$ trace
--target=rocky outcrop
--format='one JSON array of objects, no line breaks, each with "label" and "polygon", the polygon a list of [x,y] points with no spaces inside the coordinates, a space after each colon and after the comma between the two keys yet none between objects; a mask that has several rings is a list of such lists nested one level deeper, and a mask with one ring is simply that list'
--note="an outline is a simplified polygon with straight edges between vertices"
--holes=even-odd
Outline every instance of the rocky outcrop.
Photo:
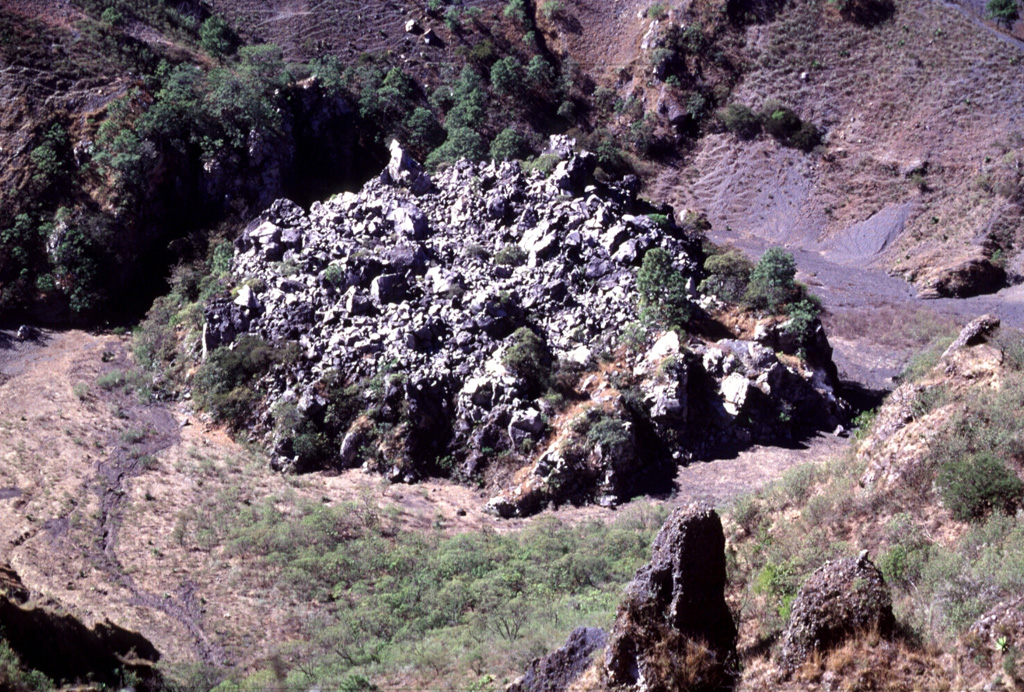
[{"label": "rocky outcrop", "polygon": [[931,272],[932,276],[923,282],[919,297],[924,298],[936,298],[941,297],[964,298],[996,292],[1007,285],[1007,273],[1003,267],[993,263],[985,254],[981,248],[975,248],[973,255],[953,265],[937,268]]},{"label": "rocky outcrop", "polygon": [[[305,211],[288,200],[277,200],[236,239],[232,271],[238,290],[207,304],[204,343],[207,349],[228,345],[242,332],[298,345],[296,362],[272,372],[259,383],[264,402],[251,425],[276,450],[278,467],[300,469],[360,464],[406,481],[440,470],[462,478],[480,477],[496,459],[518,458],[523,471],[490,508],[503,516],[528,514],[553,501],[599,501],[610,506],[628,497],[666,463],[680,463],[725,443],[773,442],[812,428],[833,428],[843,413],[828,368],[805,361],[798,368],[780,361],[771,347],[735,339],[713,343],[665,334],[649,352],[626,353],[615,382],[595,382],[598,354],[619,352],[622,335],[637,318],[636,272],[648,249],[664,248],[692,287],[700,283],[700,232],[673,222],[670,209],[657,209],[636,198],[635,178],[609,185],[593,185],[594,156],[573,152],[561,139],[552,146],[566,154],[550,176],[524,171],[518,163],[456,164],[432,178],[395,143],[386,169],[359,192],[338,195]],[[560,412],[538,395],[552,376],[586,401],[572,430],[555,429],[547,423]],[[545,355],[541,368],[505,368],[505,357],[524,328],[534,335]]]},{"label": "rocky outcrop", "polygon": [[815,651],[826,651],[839,645],[849,637],[859,633],[876,631],[883,636],[890,635],[895,624],[890,595],[880,571],[868,558],[866,550],[857,558],[848,558],[828,562],[814,572],[802,587],[793,603],[789,623],[784,633],[780,657],[782,671],[790,672],[800,665]]},{"label": "rocky outcrop", "polygon": [[640,569],[628,587],[619,609],[605,657],[608,680],[613,685],[636,686],[640,689],[679,689],[678,682],[700,676],[708,683],[725,678],[725,663],[735,654],[736,628],[724,597],[725,579],[725,542],[721,521],[714,510],[705,505],[678,509],[670,516],[654,541],[651,562]]},{"label": "rocky outcrop", "polygon": [[506,688],[506,692],[565,692],[591,664],[595,654],[606,646],[608,639],[607,633],[599,628],[578,627],[571,633],[564,646],[542,658],[534,659],[529,665],[524,675]]},{"label": "rocky outcrop", "polygon": [[933,404],[937,392],[944,392],[943,397],[947,397],[965,389],[988,385],[996,388],[1003,376],[1005,355],[1001,346],[989,339],[1001,323],[996,316],[988,314],[976,318],[966,325],[940,358],[935,368],[917,381],[903,383],[888,396],[871,427],[871,432],[859,445],[857,452],[858,460],[868,463],[860,481],[863,486],[888,485],[902,481],[931,483],[926,462],[932,447],[946,426],[948,404],[935,408]]},{"label": "rocky outcrop", "polygon": [[994,314],[985,314],[969,322],[960,332],[957,337],[943,353],[941,359],[945,360],[961,349],[984,341],[992,332],[1000,326],[1000,319]]}]

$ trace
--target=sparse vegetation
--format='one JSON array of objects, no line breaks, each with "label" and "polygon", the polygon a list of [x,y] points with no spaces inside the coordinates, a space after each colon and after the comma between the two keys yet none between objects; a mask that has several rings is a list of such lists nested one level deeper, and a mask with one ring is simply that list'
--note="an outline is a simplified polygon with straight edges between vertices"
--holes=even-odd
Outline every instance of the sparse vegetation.
[{"label": "sparse vegetation", "polygon": [[[665,515],[663,510],[636,506],[608,525],[598,522],[570,526],[551,519],[520,533],[457,533],[397,531],[391,510],[357,502],[328,507],[311,503],[298,506],[296,513],[284,514],[269,502],[243,510],[236,520],[220,524],[220,538],[234,555],[258,561],[297,594],[314,602],[335,602],[324,619],[308,623],[308,642],[299,648],[305,665],[291,669],[288,679],[302,685],[361,677],[368,681],[403,670],[415,670],[421,679],[440,676],[469,683],[485,674],[514,675],[538,652],[549,650],[579,623],[609,624],[622,585],[647,557],[650,541]],[[357,598],[336,599],[340,594],[362,594]]]},{"label": "sparse vegetation", "polygon": [[957,520],[964,521],[981,519],[996,509],[1012,515],[1024,497],[1024,484],[1017,475],[1007,468],[1004,462],[989,452],[979,452],[967,458],[947,461],[940,467],[937,479],[945,504]]}]

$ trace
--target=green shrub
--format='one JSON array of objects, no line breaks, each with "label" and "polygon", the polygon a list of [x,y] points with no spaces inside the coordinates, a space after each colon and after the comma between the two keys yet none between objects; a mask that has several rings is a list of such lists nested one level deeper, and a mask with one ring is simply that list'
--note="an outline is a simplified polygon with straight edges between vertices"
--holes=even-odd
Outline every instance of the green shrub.
[{"label": "green shrub", "polygon": [[588,444],[594,447],[600,446],[605,451],[628,443],[631,438],[622,420],[607,414],[603,414],[590,424],[586,437]]},{"label": "green shrub", "polygon": [[1011,514],[1016,510],[1024,496],[1024,482],[999,458],[988,452],[980,452],[969,457],[944,463],[940,468],[937,479],[944,503],[951,511],[955,519],[962,521],[977,520],[996,510]]},{"label": "green shrub", "polygon": [[485,156],[485,143],[482,136],[474,129],[470,127],[457,127],[448,131],[448,136],[445,142],[428,156],[425,163],[428,168],[434,168],[443,163],[451,163],[460,159],[467,159],[473,161],[479,161]]},{"label": "green shrub", "polygon": [[272,365],[279,363],[283,355],[276,352],[273,346],[257,336],[246,334],[237,339],[233,348],[223,347],[214,350],[196,372],[193,382],[193,393],[199,405],[209,410],[218,421],[234,426],[240,426],[251,416],[256,394],[252,386],[257,378],[269,371]]},{"label": "green shrub", "polygon": [[54,682],[41,672],[34,670],[29,670],[24,667],[16,651],[12,649],[5,638],[0,638],[0,686],[11,692],[44,692],[55,688]]},{"label": "green shrub", "polygon": [[444,14],[444,22],[450,31],[457,33],[461,30],[461,17],[462,13],[458,7],[449,7]]},{"label": "green shrub", "polygon": [[528,256],[527,252],[518,245],[513,243],[509,243],[501,247],[494,255],[494,263],[501,266],[520,266],[525,262]]},{"label": "green shrub", "polygon": [[503,10],[504,16],[510,19],[517,24],[523,27],[528,26],[529,21],[529,17],[525,0],[508,0]]},{"label": "green shrub", "polygon": [[553,172],[557,165],[561,160],[557,154],[543,154],[524,163],[524,170],[528,172],[535,170],[540,171],[544,176],[548,176]]},{"label": "green shrub", "polygon": [[773,247],[766,251],[750,274],[750,281],[743,299],[755,308],[778,312],[784,304],[793,299],[800,292],[795,282],[796,267],[793,255],[781,248]]},{"label": "green shrub", "polygon": [[821,134],[817,128],[812,124],[808,122],[803,122],[797,130],[790,137],[788,141],[788,145],[805,152],[809,152],[821,143]]},{"label": "green shrub", "polygon": [[683,326],[689,321],[692,310],[686,286],[686,278],[673,265],[671,255],[663,248],[654,248],[645,253],[642,265],[637,274],[637,289],[639,293],[641,311],[647,311],[659,322],[668,326]]},{"label": "green shrub", "polygon": [[812,336],[812,329],[821,311],[820,300],[814,296],[806,296],[801,299],[793,302],[788,306],[787,313],[790,319],[786,327],[787,332],[796,336],[803,343]]},{"label": "green shrub", "polygon": [[535,55],[531,59],[526,68],[526,78],[534,88],[546,88],[551,86],[555,82],[556,76],[555,70],[545,58],[539,55]]},{"label": "green shrub", "polygon": [[1017,0],[989,0],[986,4],[986,16],[996,20],[1008,29],[1012,26],[1015,21],[1019,18],[1019,10]]},{"label": "green shrub", "polygon": [[125,21],[124,15],[115,7],[108,7],[103,12],[101,16],[101,21],[111,27],[118,28],[124,25]]},{"label": "green shrub", "polygon": [[744,139],[754,138],[761,130],[761,124],[758,118],[749,107],[742,104],[732,103],[719,111],[717,115],[723,126],[729,131]]},{"label": "green shrub", "polygon": [[483,80],[468,64],[462,71],[450,91],[451,106],[446,115],[445,122],[445,127],[450,133],[455,129],[462,127],[476,128],[482,121],[487,100],[483,87]]},{"label": "green shrub", "polygon": [[742,300],[747,289],[754,266],[739,250],[727,250],[726,251],[708,256],[704,264],[704,270],[707,276],[701,283],[698,290],[703,293],[710,293],[727,302],[738,303]]},{"label": "green shrub", "polygon": [[491,86],[496,93],[507,96],[514,96],[521,93],[523,89],[524,77],[523,66],[515,56],[507,56],[495,62],[490,71]]},{"label": "green shrub", "polygon": [[652,4],[646,11],[646,16],[651,19],[660,20],[664,18],[667,14],[667,8],[665,3],[659,3]]},{"label": "green shrub", "polygon": [[550,20],[560,15],[564,10],[564,6],[561,0],[545,0],[541,3],[540,8],[541,12]]},{"label": "green shrub", "polygon": [[406,139],[410,147],[417,151],[428,152],[443,142],[445,133],[432,111],[422,107],[416,107],[406,119],[404,125],[407,135]]},{"label": "green shrub", "polygon": [[546,388],[551,375],[552,361],[552,356],[546,344],[535,332],[526,327],[521,327],[510,336],[510,343],[502,358],[502,363],[506,369],[522,381],[526,385],[528,392],[534,395],[538,394]]},{"label": "green shrub", "polygon": [[57,123],[51,126],[42,137],[40,143],[29,155],[35,169],[33,181],[46,188],[63,184],[67,182],[74,166],[74,161],[71,144],[66,130],[61,124]]},{"label": "green shrub", "polygon": [[775,102],[769,102],[762,111],[760,120],[765,131],[786,146],[797,148],[805,151],[809,151],[819,144],[821,137],[820,133],[813,124],[804,122],[800,118],[792,109]]}]

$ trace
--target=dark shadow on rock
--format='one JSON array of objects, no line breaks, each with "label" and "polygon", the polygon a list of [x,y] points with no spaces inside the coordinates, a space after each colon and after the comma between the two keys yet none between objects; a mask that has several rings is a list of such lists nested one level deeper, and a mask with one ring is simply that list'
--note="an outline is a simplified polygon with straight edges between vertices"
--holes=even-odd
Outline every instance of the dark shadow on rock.
[{"label": "dark shadow on rock", "polygon": [[38,670],[57,682],[89,681],[109,685],[119,685],[124,671],[132,671],[145,682],[156,683],[159,675],[154,665],[160,658],[160,654],[150,641],[140,634],[122,628],[108,621],[99,623],[91,630],[71,615],[57,612],[47,608],[18,605],[7,598],[0,598],[0,620],[3,624],[3,636],[27,667]]},{"label": "dark shadow on rock", "polygon": [[847,401],[855,412],[869,411],[881,405],[885,398],[889,394],[889,390],[872,388],[857,382],[843,379],[840,383],[839,393],[842,398]]},{"label": "dark shadow on rock", "polygon": [[541,658],[534,659],[529,665],[524,675],[506,688],[506,692],[563,692],[569,688],[590,665],[596,652],[604,649],[608,640],[608,634],[600,628],[577,627],[570,635],[564,646]]},{"label": "dark shadow on rock", "polygon": [[844,17],[856,23],[869,28],[874,27],[890,19],[895,14],[895,6],[892,0],[848,0],[842,11]]},{"label": "dark shadow on rock", "polygon": [[738,650],[738,657],[742,660],[753,660],[764,657],[770,653],[781,636],[781,632],[773,632],[764,636],[760,636],[755,642]]},{"label": "dark shadow on rock", "polygon": [[578,35],[583,34],[583,28],[578,18],[574,15],[563,14],[557,18],[556,23],[561,30],[571,34]]}]

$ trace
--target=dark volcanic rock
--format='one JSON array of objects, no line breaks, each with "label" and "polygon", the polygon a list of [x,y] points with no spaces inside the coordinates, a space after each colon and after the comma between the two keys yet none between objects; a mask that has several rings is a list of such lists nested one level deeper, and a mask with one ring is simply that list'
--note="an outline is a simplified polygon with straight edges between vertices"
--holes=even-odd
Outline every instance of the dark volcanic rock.
[{"label": "dark volcanic rock", "polygon": [[564,646],[542,658],[536,659],[530,663],[524,675],[506,688],[506,692],[564,692],[590,665],[596,652],[604,648],[608,640],[607,632],[599,628],[579,627],[571,633]]},{"label": "dark volcanic rock", "polygon": [[[525,481],[496,497],[490,510],[504,516],[529,514],[554,501],[618,503],[641,491],[642,485],[671,483],[668,467],[723,443],[790,439],[800,426],[835,428],[831,416],[841,409],[822,367],[792,368],[777,359],[771,349],[751,342],[675,341],[673,348],[627,354],[622,385],[632,398],[595,388],[585,393],[591,400],[576,422],[593,431],[568,437],[543,421],[555,414],[539,399],[537,383],[503,366],[518,327],[529,327],[559,366],[564,387],[580,387],[597,354],[614,352],[637,316],[636,271],[647,250],[663,248],[692,288],[700,282],[701,238],[696,226],[675,224],[671,211],[636,200],[636,179],[609,186],[592,180],[594,157],[570,151],[552,175],[523,170],[516,162],[455,163],[432,178],[395,143],[387,170],[356,193],[346,192],[304,209],[287,200],[277,200],[237,238],[231,273],[238,291],[234,299],[213,301],[206,307],[206,349],[229,345],[245,331],[274,344],[291,341],[293,358],[254,384],[260,396],[249,427],[276,451],[275,467],[298,469],[301,448],[278,439],[304,430],[325,443],[301,461],[306,469],[358,464],[411,478],[443,470],[481,476],[494,458],[531,467]],[[288,416],[292,403],[316,395],[331,400],[323,408]],[[394,378],[417,383],[418,390],[399,388],[393,402],[380,400]],[[686,299],[698,301],[695,287]],[[655,221],[654,210],[669,221]],[[653,329],[643,339],[658,339]]]},{"label": "dark volcanic rock", "polygon": [[972,257],[955,266],[948,268],[925,286],[921,293],[921,297],[943,297],[964,298],[996,292],[1007,285],[1007,275],[1005,270],[986,257]]},{"label": "dark volcanic rock", "polygon": [[783,637],[780,661],[784,671],[790,672],[806,660],[814,650],[825,651],[838,645],[854,634],[877,629],[884,636],[891,634],[895,623],[890,595],[880,571],[868,558],[865,550],[859,558],[849,558],[827,562],[810,576],[794,600],[790,620]]},{"label": "dark volcanic rock", "polygon": [[675,510],[654,540],[652,561],[640,569],[627,589],[625,598],[619,608],[605,660],[609,681],[614,685],[633,685],[642,680],[647,688],[671,689],[676,676],[682,673],[674,656],[683,654],[688,645],[704,652],[708,680],[723,675],[725,662],[735,654],[736,628],[724,598],[726,575],[724,534],[718,514],[708,506],[698,505]]}]

